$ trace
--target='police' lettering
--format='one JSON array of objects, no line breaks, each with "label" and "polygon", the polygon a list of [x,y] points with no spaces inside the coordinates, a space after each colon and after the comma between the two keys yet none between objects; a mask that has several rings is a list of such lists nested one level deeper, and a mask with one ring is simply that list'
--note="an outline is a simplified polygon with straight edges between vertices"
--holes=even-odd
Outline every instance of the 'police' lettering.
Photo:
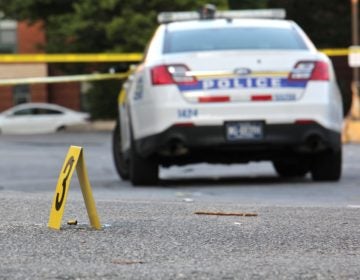
[{"label": "'police' lettering", "polygon": [[256,79],[256,87],[267,87],[267,79],[265,78],[260,78]]},{"label": "'police' lettering", "polygon": [[248,88],[270,88],[268,87],[278,88],[282,87],[282,78],[268,78],[264,77],[256,78],[247,78],[234,78],[212,79],[202,80],[202,90],[217,89],[227,89]]},{"label": "'police' lettering", "polygon": [[203,83],[203,89],[207,89],[214,88],[215,84],[214,80],[204,80]]},{"label": "'police' lettering", "polygon": [[220,79],[222,80],[218,80],[218,87],[219,89],[230,88],[231,86],[231,80],[229,79]]}]

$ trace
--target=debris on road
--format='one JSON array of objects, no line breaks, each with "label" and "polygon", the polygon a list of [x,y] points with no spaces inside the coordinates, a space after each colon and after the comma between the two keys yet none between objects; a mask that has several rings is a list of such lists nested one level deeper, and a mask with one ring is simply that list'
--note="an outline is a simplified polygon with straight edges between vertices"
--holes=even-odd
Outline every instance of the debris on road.
[{"label": "debris on road", "polygon": [[124,265],[139,264],[143,264],[146,262],[135,260],[126,260],[120,259],[116,259],[111,261],[113,262],[111,263],[115,264]]},{"label": "debris on road", "polygon": [[259,215],[256,213],[235,213],[217,212],[212,212],[200,211],[196,211],[198,212],[194,212],[194,214],[199,215],[208,215],[225,216],[237,216],[250,217],[254,217]]},{"label": "debris on road", "polygon": [[360,209],[360,205],[349,205],[346,207],[356,209]]},{"label": "debris on road", "polygon": [[185,197],[192,197],[193,194],[190,192],[177,192],[175,193],[176,197],[182,197],[180,198]]}]

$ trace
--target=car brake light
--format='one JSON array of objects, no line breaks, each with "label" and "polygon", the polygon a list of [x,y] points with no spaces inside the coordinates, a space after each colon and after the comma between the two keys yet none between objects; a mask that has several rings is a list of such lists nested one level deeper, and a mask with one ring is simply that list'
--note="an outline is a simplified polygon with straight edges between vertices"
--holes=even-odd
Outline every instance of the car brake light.
[{"label": "car brake light", "polygon": [[317,61],[315,67],[315,68],[312,73],[311,80],[329,80],[329,67],[327,63],[322,61]]},{"label": "car brake light", "polygon": [[272,99],[272,95],[253,95],[252,97],[251,95],[251,100],[254,101],[271,101]]},{"label": "car brake light", "polygon": [[228,102],[230,101],[230,97],[228,96],[201,96],[203,97],[199,97],[198,100],[201,103],[220,102]]},{"label": "car brake light", "polygon": [[194,127],[195,125],[194,123],[190,122],[185,122],[181,123],[177,123],[173,126],[180,127]]},{"label": "car brake light", "polygon": [[329,80],[329,67],[327,63],[323,61],[299,61],[295,66],[289,75],[289,79],[292,80],[313,80],[324,81]]},{"label": "car brake light", "polygon": [[173,84],[174,82],[172,78],[170,73],[168,71],[166,66],[164,65],[159,65],[161,66],[157,66],[151,69],[152,84],[156,85],[160,85]]},{"label": "car brake light", "polygon": [[187,66],[181,64],[177,64],[175,65],[162,65],[156,66],[151,69],[152,84],[154,85],[158,85],[181,84],[192,84],[197,82],[196,78],[192,76],[188,76],[187,73],[189,70]]},{"label": "car brake light", "polygon": [[299,120],[295,120],[295,124],[302,125],[316,124],[316,121],[309,119],[297,119]]}]

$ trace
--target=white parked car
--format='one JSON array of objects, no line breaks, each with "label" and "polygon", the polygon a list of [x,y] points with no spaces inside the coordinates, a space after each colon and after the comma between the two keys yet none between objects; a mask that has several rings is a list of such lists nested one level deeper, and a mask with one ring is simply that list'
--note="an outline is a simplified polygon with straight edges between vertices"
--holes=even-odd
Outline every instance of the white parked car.
[{"label": "white parked car", "polygon": [[15,134],[50,133],[62,130],[69,126],[82,124],[86,123],[89,118],[89,114],[74,111],[58,105],[46,103],[25,103],[13,107],[5,111],[0,114],[0,132],[6,134]]},{"label": "white parked car", "polygon": [[301,28],[292,21],[277,18],[285,16],[283,10],[273,10],[249,12],[234,11],[215,13],[204,8],[205,14],[189,13],[166,13],[159,16],[161,23],[149,44],[143,61],[126,82],[119,97],[119,120],[114,132],[113,147],[115,162],[118,172],[123,179],[130,179],[134,185],[149,185],[157,183],[159,166],[180,165],[197,162],[220,163],[246,163],[252,161],[272,161],[277,174],[284,177],[305,176],[309,171],[315,181],[337,181],[341,176],[341,155],[342,101],[331,61],[327,56],[317,50]]}]

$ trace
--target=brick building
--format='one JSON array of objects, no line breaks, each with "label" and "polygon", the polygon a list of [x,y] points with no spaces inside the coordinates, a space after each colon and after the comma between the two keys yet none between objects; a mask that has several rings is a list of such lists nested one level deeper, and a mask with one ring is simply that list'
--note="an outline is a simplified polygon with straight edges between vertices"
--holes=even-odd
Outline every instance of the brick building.
[{"label": "brick building", "polygon": [[[27,85],[5,86],[0,86],[0,112],[17,104],[27,102],[45,102],[54,103],[77,110],[81,109],[80,94],[80,83],[63,83],[59,84],[43,84]],[[0,53],[5,54],[19,53],[20,54],[31,54],[42,53],[41,48],[47,41],[42,23],[36,23],[31,25],[26,22],[18,22],[10,20],[2,20],[0,23]],[[13,78],[44,77],[55,74],[57,72],[51,67],[45,63],[7,63],[9,64],[2,63],[0,66],[0,79]]]}]

